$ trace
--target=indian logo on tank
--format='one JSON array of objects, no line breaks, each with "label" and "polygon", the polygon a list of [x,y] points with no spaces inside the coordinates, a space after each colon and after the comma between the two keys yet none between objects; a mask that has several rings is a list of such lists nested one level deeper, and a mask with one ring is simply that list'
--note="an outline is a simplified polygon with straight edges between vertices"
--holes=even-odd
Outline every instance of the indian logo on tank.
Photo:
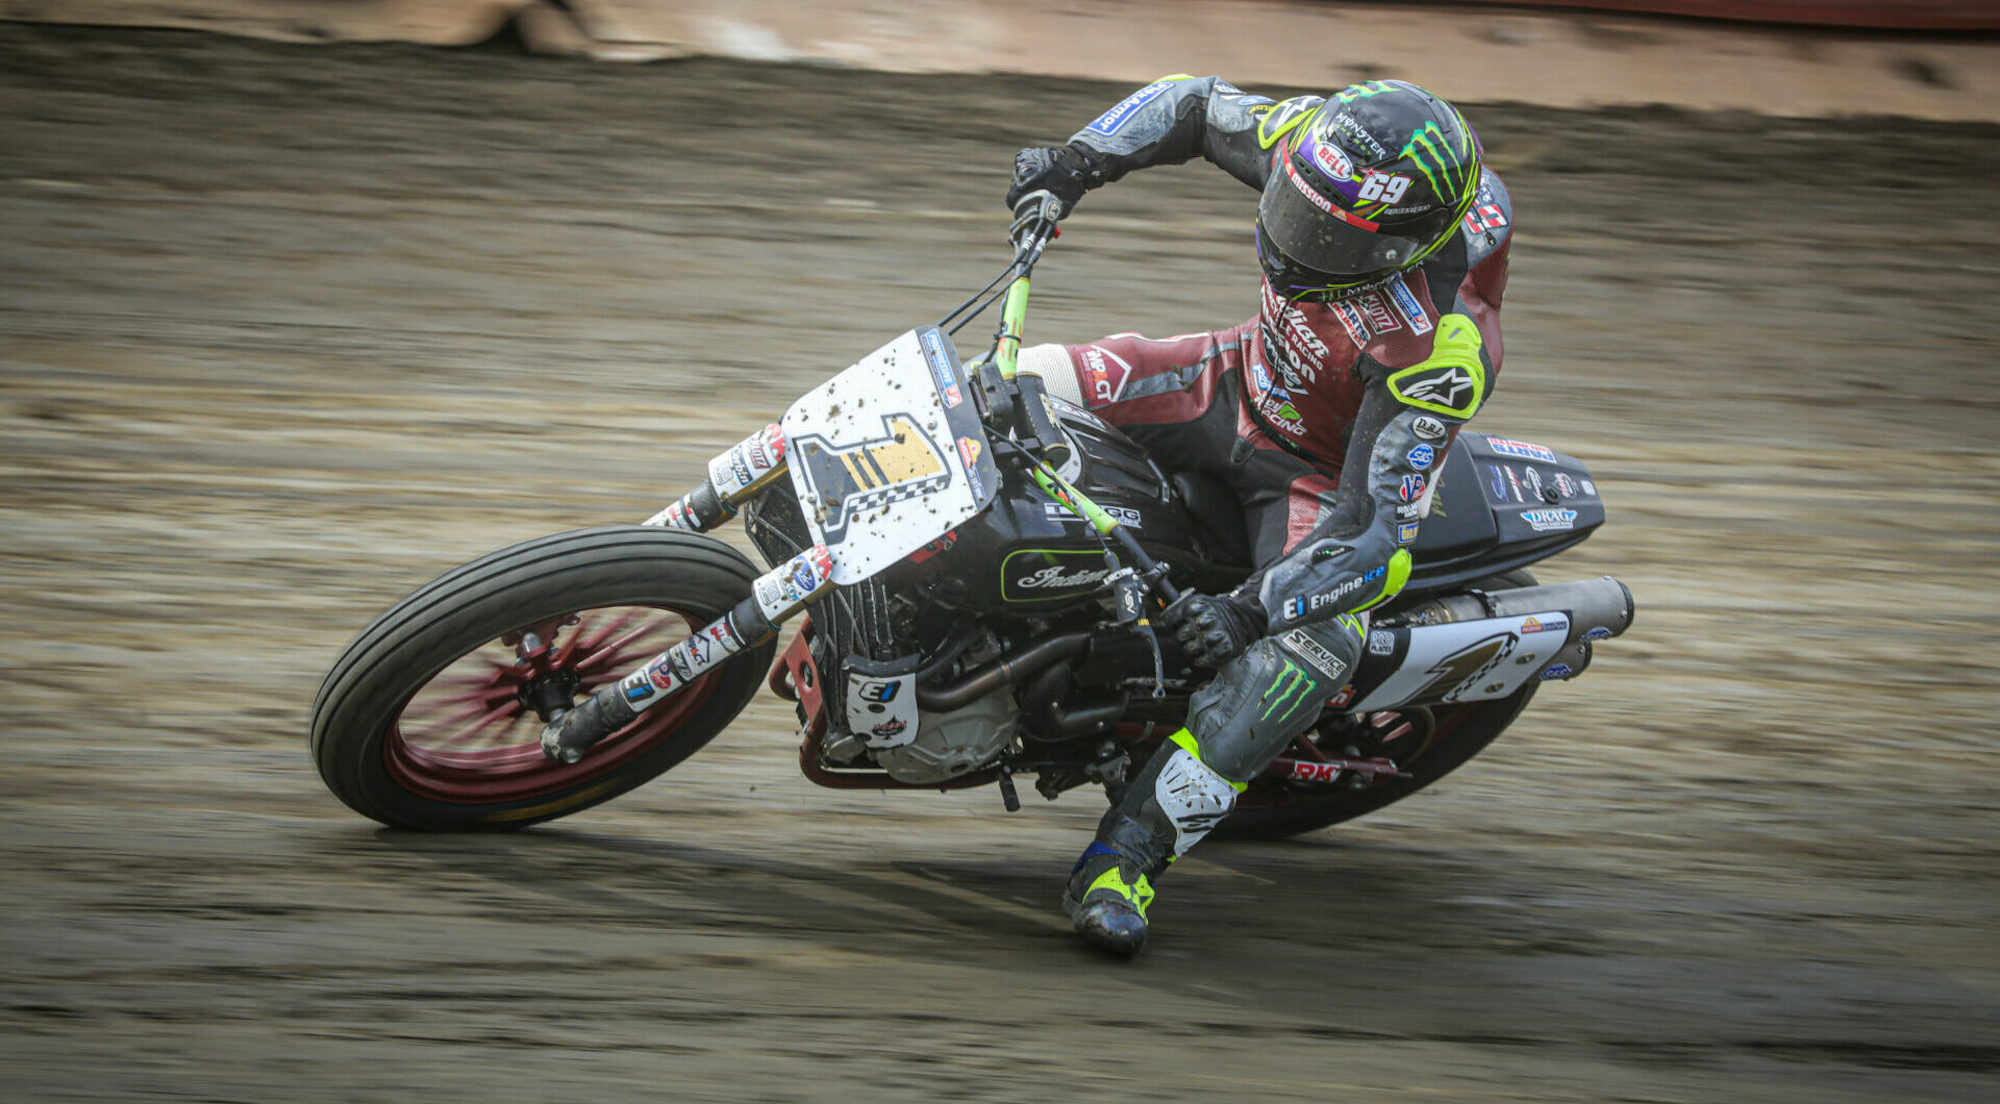
[{"label": "indian logo on tank", "polygon": [[1001,567],[1002,598],[1009,602],[1030,602],[1064,599],[1095,590],[1110,574],[1101,551],[1031,549],[1013,551],[1003,559]]},{"label": "indian logo on tank", "polygon": [[817,500],[818,519],[829,544],[840,542],[850,521],[862,512],[890,503],[933,493],[949,485],[952,472],[941,449],[918,427],[914,416],[905,412],[882,416],[883,436],[861,442],[836,446],[815,435],[793,441],[794,460],[803,462],[806,481]]}]

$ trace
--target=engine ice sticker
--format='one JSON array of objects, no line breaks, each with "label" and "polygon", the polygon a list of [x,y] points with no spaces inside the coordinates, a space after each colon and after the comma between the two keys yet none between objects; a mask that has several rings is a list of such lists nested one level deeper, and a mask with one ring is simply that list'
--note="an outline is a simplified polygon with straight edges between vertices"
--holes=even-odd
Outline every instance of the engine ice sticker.
[{"label": "engine ice sticker", "polygon": [[847,678],[846,714],[850,730],[870,748],[884,749],[908,745],[917,738],[919,715],[915,699],[915,675],[884,677],[849,671]]}]

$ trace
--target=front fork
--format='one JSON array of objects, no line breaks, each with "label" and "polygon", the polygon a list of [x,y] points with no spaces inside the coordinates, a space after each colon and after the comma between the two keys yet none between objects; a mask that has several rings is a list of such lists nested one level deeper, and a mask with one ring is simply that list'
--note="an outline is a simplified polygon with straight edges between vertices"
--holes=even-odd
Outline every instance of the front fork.
[{"label": "front fork", "polygon": [[[680,641],[616,683],[603,687],[578,707],[559,713],[544,728],[540,741],[544,755],[559,763],[577,763],[591,746],[634,722],[643,712],[673,696],[729,658],[776,637],[779,627],[831,587],[831,553],[822,543],[795,556],[753,582],[753,594],[724,615]],[[787,474],[786,441],[778,425],[772,424],[709,461],[707,480],[644,524],[704,533],[729,520],[745,502]]]}]

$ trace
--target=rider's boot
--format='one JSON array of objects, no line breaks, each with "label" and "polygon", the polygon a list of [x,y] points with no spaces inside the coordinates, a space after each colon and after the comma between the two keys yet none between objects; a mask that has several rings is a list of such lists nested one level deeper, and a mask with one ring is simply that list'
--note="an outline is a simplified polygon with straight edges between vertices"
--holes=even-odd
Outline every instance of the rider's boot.
[{"label": "rider's boot", "polygon": [[1297,648],[1302,642],[1266,637],[1254,643],[1191,699],[1190,726],[1170,736],[1101,820],[1095,839],[1074,867],[1063,899],[1076,931],[1094,945],[1121,955],[1134,955],[1145,945],[1153,881],[1233,810],[1239,793],[1295,738],[1314,724],[1325,701],[1338,689],[1360,648],[1359,633],[1331,624],[1312,634],[1320,646],[1309,663]]}]

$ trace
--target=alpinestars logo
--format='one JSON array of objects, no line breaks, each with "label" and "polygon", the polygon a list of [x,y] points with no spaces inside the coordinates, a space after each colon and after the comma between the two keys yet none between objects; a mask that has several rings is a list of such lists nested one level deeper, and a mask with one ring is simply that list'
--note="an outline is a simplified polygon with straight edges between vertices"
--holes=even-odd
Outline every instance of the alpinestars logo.
[{"label": "alpinestars logo", "polygon": [[1473,375],[1455,364],[1431,367],[1421,366],[1393,374],[1388,381],[1391,392],[1405,404],[1463,420],[1471,417],[1480,404],[1480,382]]},{"label": "alpinestars logo", "polygon": [[807,437],[793,442],[794,459],[803,458],[808,484],[820,500],[819,520],[828,543],[839,543],[853,517],[875,507],[936,492],[949,485],[952,473],[941,450],[917,427],[913,415],[901,413],[883,416],[884,436],[855,444],[833,447],[822,437]]}]

